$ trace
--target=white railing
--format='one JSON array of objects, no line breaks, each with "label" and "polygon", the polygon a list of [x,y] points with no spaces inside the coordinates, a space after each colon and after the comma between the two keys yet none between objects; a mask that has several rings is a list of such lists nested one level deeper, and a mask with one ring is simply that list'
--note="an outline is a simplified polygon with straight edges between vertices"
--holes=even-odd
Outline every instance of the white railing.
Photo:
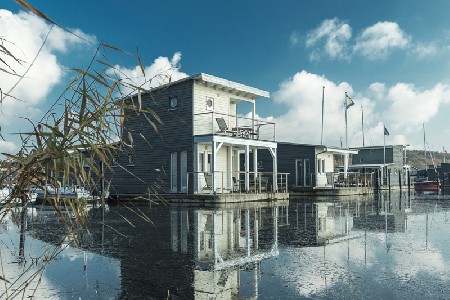
[{"label": "white railing", "polygon": [[215,112],[205,112],[205,113],[194,114],[194,135],[224,135],[233,137],[269,141],[275,141],[275,123],[258,119],[246,118],[247,117],[219,113]]},{"label": "white railing", "polygon": [[[228,172],[216,171],[214,174],[214,182],[215,190],[213,187],[213,174],[209,172],[188,172],[186,179],[187,180],[185,192],[188,194],[193,192],[199,194],[250,193],[260,194],[259,193],[287,192],[288,173],[277,173],[277,189],[273,188],[273,172],[257,172],[255,177],[255,172],[251,172],[239,171],[233,172],[230,180]],[[248,173],[249,181],[248,188],[246,188],[245,179]],[[190,191],[189,182],[194,182],[194,186]]]}]

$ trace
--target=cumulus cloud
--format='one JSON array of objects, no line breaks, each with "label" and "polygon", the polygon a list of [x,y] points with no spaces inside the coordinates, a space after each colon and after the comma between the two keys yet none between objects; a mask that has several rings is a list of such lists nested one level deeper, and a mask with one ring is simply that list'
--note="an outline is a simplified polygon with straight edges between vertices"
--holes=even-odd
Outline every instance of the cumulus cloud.
[{"label": "cumulus cloud", "polygon": [[411,125],[416,126],[429,121],[437,115],[442,104],[448,103],[450,98],[450,87],[445,84],[438,83],[432,89],[421,90],[412,84],[402,83],[397,83],[389,89],[385,97],[389,102],[389,106],[385,113],[386,118],[394,123],[401,129],[406,130]]},{"label": "cumulus cloud", "polygon": [[[4,62],[0,62],[0,67],[8,72],[0,72],[0,86],[3,96],[0,108],[0,125],[3,129],[2,135],[7,138],[6,133],[19,131],[21,127],[26,126],[26,122],[17,118],[25,116],[32,118],[37,117],[41,112],[38,107],[44,103],[47,97],[56,85],[61,82],[65,73],[65,67],[58,62],[57,54],[66,53],[75,47],[86,45],[87,41],[95,43],[95,37],[88,35],[77,29],[70,30],[79,36],[78,37],[57,27],[53,27],[34,15],[23,12],[15,14],[7,10],[0,9],[0,29],[2,45],[10,51],[18,61],[7,55],[1,55]],[[1,146],[4,151],[13,151],[18,149],[9,143],[5,143]],[[19,76],[25,75],[23,79],[19,81]],[[7,98],[6,94],[12,96]]]},{"label": "cumulus cloud", "polygon": [[323,48],[319,52],[318,48],[310,55],[310,59],[315,60],[319,59],[321,57],[321,53],[326,53],[331,59],[344,59],[348,57],[347,48],[347,44],[352,35],[352,29],[348,24],[341,21],[337,18],[324,20],[318,27],[307,34],[306,46],[311,47],[316,46],[319,42]]},{"label": "cumulus cloud", "polygon": [[301,71],[281,84],[273,96],[274,102],[288,106],[288,112],[275,118],[278,141],[283,141],[310,144],[320,144],[321,128],[322,87],[325,86],[325,102],[323,143],[330,146],[340,146],[341,139],[345,147],[345,120],[344,97],[346,91],[356,103],[347,110],[348,124],[348,147],[362,146],[361,105],[364,111],[364,130],[366,145],[383,145],[383,127],[385,123],[391,134],[388,138],[387,143],[392,144],[405,144],[420,145],[420,134],[414,134],[421,131],[417,130],[421,125],[435,119],[440,112],[445,115],[444,108],[448,108],[450,100],[450,86],[440,83],[429,89],[419,88],[412,84],[400,83],[388,87],[383,83],[377,82],[370,85],[366,91],[354,92],[352,86],[347,82],[336,83],[323,76]]},{"label": "cumulus cloud", "polygon": [[[324,143],[330,145],[339,145],[341,138],[345,137],[344,105],[345,92],[352,96],[353,90],[349,83],[344,82],[336,84],[323,76],[321,76],[303,71],[296,74],[291,78],[281,84],[278,91],[274,93],[273,98],[276,103],[282,103],[288,107],[288,112],[285,114],[276,118],[277,130],[277,139],[280,141],[286,141],[311,144],[320,144],[321,128],[322,92],[323,86],[325,86],[324,138]],[[356,109],[349,111],[348,117],[353,120]]]},{"label": "cumulus cloud", "polygon": [[[108,71],[109,74],[117,76],[127,83],[135,86],[139,86],[148,89],[152,88],[171,82],[187,77],[189,76],[179,70],[180,66],[179,64],[181,59],[181,52],[176,52],[171,59],[161,56],[155,59],[151,65],[144,67],[145,77],[142,73],[141,67],[137,66],[133,68],[128,68],[117,65]],[[122,91],[126,94],[134,92],[132,88],[126,88]]]},{"label": "cumulus cloud", "polygon": [[19,150],[17,146],[12,142],[4,141],[0,140],[0,153],[15,153]]},{"label": "cumulus cloud", "polygon": [[394,22],[379,22],[363,30],[356,39],[356,43],[353,49],[354,53],[359,54],[371,60],[384,59],[395,49],[403,49],[409,46],[411,38],[405,34],[398,24]]},{"label": "cumulus cloud", "polygon": [[422,43],[418,43],[413,50],[413,52],[417,57],[421,59],[424,58],[432,57],[438,53],[438,48],[436,44],[437,43],[428,43],[430,44]]}]

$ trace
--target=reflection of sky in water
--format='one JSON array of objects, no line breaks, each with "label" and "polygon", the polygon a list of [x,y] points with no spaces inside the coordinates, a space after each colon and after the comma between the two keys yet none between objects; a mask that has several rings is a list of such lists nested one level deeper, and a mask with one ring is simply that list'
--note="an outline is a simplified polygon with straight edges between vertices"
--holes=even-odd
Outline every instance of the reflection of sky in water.
[{"label": "reflection of sky in water", "polygon": [[[67,248],[45,271],[36,298],[115,299],[126,296],[133,298],[167,295],[168,290],[184,299],[190,299],[198,295],[201,300],[215,292],[218,299],[222,295],[234,295],[251,298],[257,294],[259,299],[300,299],[305,298],[330,299],[447,299],[450,294],[450,219],[450,203],[416,199],[406,206],[405,199],[400,203],[392,196],[389,205],[378,206],[377,201],[358,201],[357,197],[341,203],[290,202],[289,209],[282,207],[275,213],[271,209],[240,209],[216,210],[154,207],[145,212],[155,224],[146,224],[132,212],[125,216],[139,226],[135,228],[116,216],[125,214],[130,210],[115,206],[105,220],[123,233],[133,237],[131,245],[126,239],[121,240],[111,231],[108,236],[112,253],[122,261],[71,247]],[[9,224],[9,232],[0,228],[1,253],[5,272],[11,277],[22,269],[16,262],[19,239],[17,228]],[[25,252],[28,260],[31,253],[40,253],[50,245],[27,235]],[[236,263],[254,257],[254,253],[267,251],[277,240],[279,254],[240,265]],[[248,233],[251,241],[259,240],[258,251],[252,248],[249,254],[246,244],[238,244]],[[214,271],[212,260],[214,248],[223,260],[215,263],[215,267],[229,263],[230,267]],[[256,228],[254,222],[257,215],[259,222]],[[333,242],[323,246],[327,238]],[[196,267],[195,258],[203,268]],[[258,239],[253,234],[259,229]],[[87,270],[82,269],[86,261]]]},{"label": "reflection of sky in water", "polygon": [[[41,277],[37,275],[27,289],[23,298],[27,298],[34,293],[34,299],[117,299],[121,289],[120,276],[120,261],[97,254],[71,247],[66,247],[45,269]],[[53,252],[55,246],[39,240],[27,234],[25,238],[25,255],[26,263],[22,265],[18,263],[19,231],[16,225],[10,219],[4,221],[0,230],[1,257],[3,270],[0,270],[13,285],[8,291],[8,296],[27,279],[31,278],[41,264],[32,264],[32,259],[47,251]],[[3,280],[0,285],[0,295],[5,292],[5,286]],[[18,298],[22,299],[22,292]],[[4,294],[1,299],[7,298]],[[37,285],[39,278],[41,282]],[[25,276],[20,276],[23,272]],[[86,264],[86,270],[83,269]]]},{"label": "reflection of sky in water", "polygon": [[450,230],[449,212],[429,209],[428,215],[425,211],[407,216],[407,227],[405,232],[387,232],[379,231],[365,232],[359,229],[358,233],[362,233],[358,238],[318,247],[290,248],[290,247],[280,248],[280,254],[277,258],[262,262],[262,278],[260,284],[260,297],[265,298],[313,298],[400,299],[416,299],[423,298],[446,299],[450,294],[450,243],[448,234]]}]

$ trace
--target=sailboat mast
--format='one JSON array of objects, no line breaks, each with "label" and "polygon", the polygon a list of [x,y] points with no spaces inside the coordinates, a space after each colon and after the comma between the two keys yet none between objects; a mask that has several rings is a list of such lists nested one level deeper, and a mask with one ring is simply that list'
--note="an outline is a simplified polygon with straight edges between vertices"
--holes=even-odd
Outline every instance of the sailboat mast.
[{"label": "sailboat mast", "polygon": [[425,131],[424,122],[423,125],[423,135],[424,151],[424,158],[425,166],[425,170],[427,170],[426,152],[426,142]]},{"label": "sailboat mast", "polygon": [[321,145],[323,145],[323,139],[324,123],[324,91],[325,87],[323,85],[322,101],[322,120],[321,137]]}]

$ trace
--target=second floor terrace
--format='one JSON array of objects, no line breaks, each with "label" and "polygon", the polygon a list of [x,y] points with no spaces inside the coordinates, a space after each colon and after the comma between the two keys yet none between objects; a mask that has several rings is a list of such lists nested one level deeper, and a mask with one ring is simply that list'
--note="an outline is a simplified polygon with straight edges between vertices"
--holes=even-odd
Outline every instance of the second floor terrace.
[{"label": "second floor terrace", "polygon": [[194,136],[211,135],[221,135],[228,136],[240,139],[246,139],[268,141],[275,141],[276,137],[276,128],[275,123],[259,119],[246,117],[238,115],[226,114],[214,112],[202,112],[194,115]]}]

